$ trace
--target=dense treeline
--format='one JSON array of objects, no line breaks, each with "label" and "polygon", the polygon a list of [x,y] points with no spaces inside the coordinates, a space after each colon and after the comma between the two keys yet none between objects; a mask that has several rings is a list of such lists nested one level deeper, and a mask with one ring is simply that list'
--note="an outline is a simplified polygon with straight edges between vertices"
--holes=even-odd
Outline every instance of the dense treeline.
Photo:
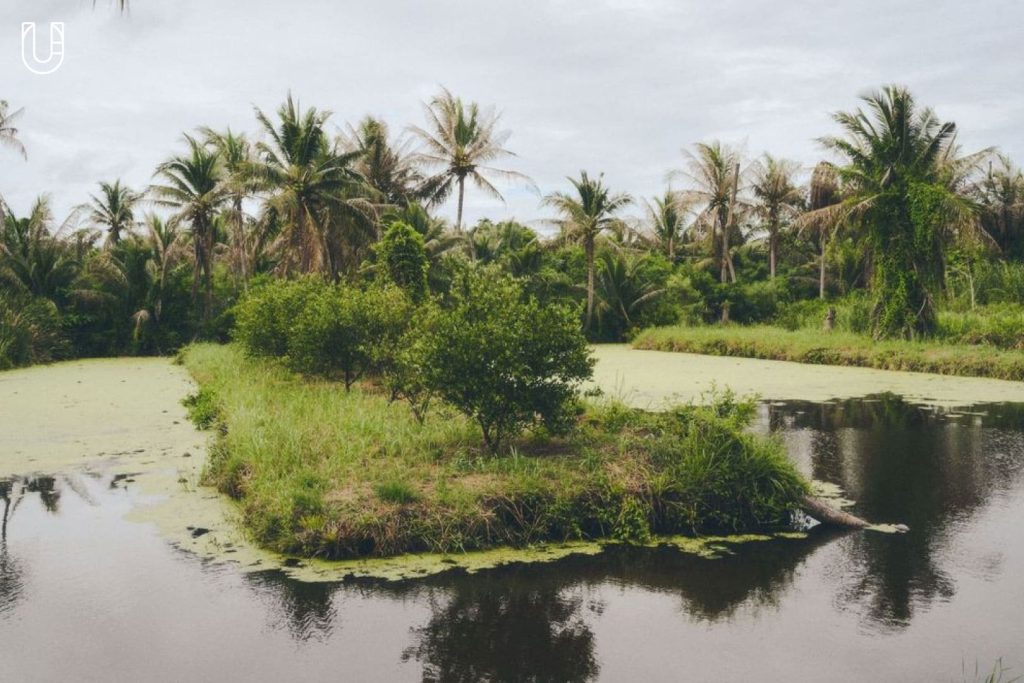
[{"label": "dense treeline", "polygon": [[[834,161],[820,163],[808,175],[794,162],[767,154],[753,159],[717,140],[692,146],[660,197],[638,199],[608,187],[601,175],[583,172],[541,199],[551,229],[539,231],[515,221],[462,223],[465,194],[478,191],[500,198],[499,179],[533,185],[523,174],[494,167],[511,154],[497,114],[443,91],[426,105],[425,125],[395,136],[383,121],[368,117],[337,136],[330,134],[330,113],[288,100],[273,114],[256,110],[256,133],[201,128],[185,137],[179,152],[157,167],[150,188],[129,188],[118,180],[104,181],[70,217],[58,223],[43,195],[26,215],[16,215],[0,200],[0,368],[76,355],[165,353],[190,340],[228,337],[235,303],[259,280],[309,275],[358,288],[381,281],[398,283],[417,301],[447,296],[464,272],[486,265],[518,278],[527,297],[574,307],[591,340],[621,340],[644,327],[673,323],[777,321],[819,328],[829,305],[838,307],[837,326],[887,339],[947,335],[952,324],[969,340],[975,328],[999,328],[974,335],[974,342],[1018,346],[1024,326],[1019,307],[1024,291],[1024,175],[1009,159],[990,149],[965,154],[956,141],[956,127],[918,105],[904,88],[891,87],[865,97],[862,110],[835,115],[839,135],[821,139]],[[14,165],[24,153],[15,125],[23,113],[0,103],[0,136]],[[454,226],[433,212],[449,198],[457,202]]]}]

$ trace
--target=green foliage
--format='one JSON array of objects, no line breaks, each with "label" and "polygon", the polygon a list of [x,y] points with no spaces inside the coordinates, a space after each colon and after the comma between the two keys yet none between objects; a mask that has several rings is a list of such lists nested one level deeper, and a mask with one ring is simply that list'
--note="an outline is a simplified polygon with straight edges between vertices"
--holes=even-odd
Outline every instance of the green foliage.
[{"label": "green foliage", "polygon": [[493,271],[469,273],[455,294],[452,308],[439,312],[433,323],[424,363],[429,378],[428,385],[440,396],[479,423],[487,446],[494,452],[508,439],[539,420],[551,431],[563,431],[573,411],[573,401],[578,384],[591,376],[593,364],[573,310],[557,305],[542,306],[533,298],[524,298],[521,285]]},{"label": "green foliage", "polygon": [[268,356],[283,356],[287,353],[289,332],[299,312],[303,310],[307,301],[325,286],[323,281],[315,276],[292,281],[284,280],[267,280],[253,287],[249,294],[236,306],[234,336],[250,354]]},{"label": "green foliage", "polygon": [[793,331],[770,325],[740,326],[677,326],[646,330],[632,342],[636,348],[799,362],[815,364],[857,366],[888,370],[912,371],[1024,381],[1024,356],[1018,351],[1003,350],[983,345],[955,345],[937,340],[921,341],[892,340],[878,341],[868,335],[839,331],[827,334],[819,329],[800,329]]},{"label": "green foliage", "polygon": [[234,336],[250,354],[283,358],[289,367],[301,373],[342,378],[347,388],[367,370],[386,372],[394,365],[400,341],[407,328],[413,312],[412,304],[402,290],[392,286],[377,286],[364,290],[350,285],[331,285],[315,276],[293,281],[279,280],[269,282],[253,290],[235,309],[236,326]]},{"label": "green foliage", "polygon": [[399,221],[391,224],[385,232],[376,248],[377,254],[380,264],[390,281],[406,291],[415,302],[421,301],[426,294],[429,263],[422,236],[407,224]]},{"label": "green foliage", "polygon": [[201,387],[198,391],[188,396],[182,400],[182,405],[186,408],[189,419],[195,424],[198,429],[207,429],[213,426],[220,419],[220,410],[214,392],[206,387]]},{"label": "green foliage", "polygon": [[216,396],[223,425],[213,445],[206,481],[238,499],[243,523],[259,542],[277,551],[332,558],[430,551],[449,552],[577,539],[615,538],[632,543],[654,542],[656,535],[757,528],[783,519],[805,490],[779,444],[748,432],[754,405],[723,396],[711,408],[684,407],[670,413],[646,413],[617,404],[587,406],[568,438],[545,435],[518,443],[513,457],[485,457],[473,420],[441,405],[421,422],[377,392],[357,387],[347,393],[330,381],[309,381],[276,363],[252,357],[233,346],[192,345],[182,358],[206,394]]},{"label": "green foliage", "polygon": [[795,501],[807,492],[806,485],[779,442],[755,436],[746,430],[755,412],[751,402],[736,402],[730,394],[717,398],[711,405],[678,409],[663,418],[660,431],[651,445],[652,464],[665,474],[666,480],[660,492],[664,500],[666,523],[671,526],[688,526],[693,529],[717,528],[734,530],[784,522]]},{"label": "green foliage", "polygon": [[307,298],[287,333],[287,351],[286,358],[288,366],[301,373],[328,376],[342,376],[347,391],[369,363],[366,325],[363,318],[365,310],[357,290],[335,286],[323,286]]},{"label": "green foliage", "polygon": [[52,302],[46,299],[0,289],[0,370],[50,361],[65,357],[69,350],[61,328],[61,323],[57,308]]}]

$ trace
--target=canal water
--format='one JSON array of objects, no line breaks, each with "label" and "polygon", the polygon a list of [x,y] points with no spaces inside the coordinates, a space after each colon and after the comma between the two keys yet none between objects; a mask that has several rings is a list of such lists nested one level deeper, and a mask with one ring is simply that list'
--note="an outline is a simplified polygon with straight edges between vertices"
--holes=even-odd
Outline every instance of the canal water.
[{"label": "canal water", "polygon": [[1024,666],[1024,406],[997,404],[956,411],[909,405],[892,395],[823,403],[778,402],[762,405],[758,429],[779,435],[804,474],[841,486],[858,514],[873,521],[907,523],[909,534],[811,531],[806,539],[741,543],[715,560],[666,549],[611,548],[596,556],[575,556],[549,564],[507,566],[470,575],[451,572],[413,581],[304,583],[277,571],[251,572],[201,559],[170,542],[152,525],[127,520],[142,495],[130,474],[97,466],[65,466],[54,472],[0,478],[3,525],[0,543],[0,682],[41,681],[709,681],[975,681],[975,666],[986,674],[999,658],[1019,675]]}]

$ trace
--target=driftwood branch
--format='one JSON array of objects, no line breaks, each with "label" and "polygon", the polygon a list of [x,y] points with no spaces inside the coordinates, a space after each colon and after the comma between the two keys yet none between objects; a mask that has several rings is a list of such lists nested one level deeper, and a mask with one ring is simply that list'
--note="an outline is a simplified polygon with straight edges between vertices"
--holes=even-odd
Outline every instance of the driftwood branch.
[{"label": "driftwood branch", "polygon": [[850,514],[830,505],[822,500],[811,496],[803,496],[802,507],[805,513],[825,525],[842,528],[861,529],[871,526],[869,522]]}]

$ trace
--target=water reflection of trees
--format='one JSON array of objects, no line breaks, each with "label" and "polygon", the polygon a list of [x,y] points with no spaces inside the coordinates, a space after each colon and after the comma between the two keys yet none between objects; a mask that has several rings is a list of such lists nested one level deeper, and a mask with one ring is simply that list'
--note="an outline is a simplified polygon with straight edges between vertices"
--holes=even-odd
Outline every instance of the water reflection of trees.
[{"label": "water reflection of trees", "polygon": [[261,597],[270,602],[273,626],[285,628],[294,639],[301,642],[327,640],[333,632],[337,619],[337,613],[332,597],[340,587],[340,583],[304,582],[289,578],[279,570],[245,574],[246,581]]},{"label": "water reflection of trees", "polygon": [[[417,642],[404,652],[403,660],[415,659],[423,664],[423,681],[588,681],[596,676],[599,668],[594,653],[594,635],[585,620],[585,594],[554,567],[538,568],[514,567],[475,576],[438,578],[433,588],[426,588],[433,613],[428,623],[414,631]],[[438,592],[437,582],[447,588]]]},{"label": "water reflection of trees", "polygon": [[10,553],[8,545],[8,525],[14,510],[21,501],[23,495],[19,483],[12,479],[0,479],[0,498],[3,502],[3,513],[0,522],[0,614],[2,614],[14,605],[21,593],[23,584],[23,570],[17,559]]},{"label": "water reflection of trees", "polygon": [[856,511],[869,520],[907,523],[912,531],[906,535],[856,534],[842,541],[848,565],[842,569],[840,603],[865,605],[868,618],[880,626],[898,628],[910,623],[915,610],[954,596],[956,585],[941,563],[957,531],[997,496],[1007,491],[1019,479],[1024,463],[1018,454],[1024,451],[1024,436],[1019,430],[1024,421],[1022,407],[994,406],[977,411],[949,412],[912,406],[893,396],[881,396],[869,401],[854,400],[823,404],[794,404],[770,407],[770,423],[774,429],[810,431],[810,438],[786,438],[789,447],[809,451],[795,454],[798,461],[810,462],[813,477],[840,484],[857,502]]}]

